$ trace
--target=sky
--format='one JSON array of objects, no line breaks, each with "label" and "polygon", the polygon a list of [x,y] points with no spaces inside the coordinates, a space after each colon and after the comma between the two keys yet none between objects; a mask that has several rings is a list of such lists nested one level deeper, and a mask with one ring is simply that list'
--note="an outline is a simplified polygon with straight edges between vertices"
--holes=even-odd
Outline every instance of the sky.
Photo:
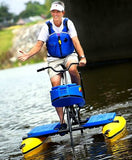
[{"label": "sky", "polygon": [[29,2],[30,1],[35,2],[33,1],[37,1],[41,4],[44,4],[45,0],[0,0],[0,4],[3,3],[7,5],[9,9],[9,12],[14,13],[16,15],[17,15],[24,10],[25,10],[25,3]]}]

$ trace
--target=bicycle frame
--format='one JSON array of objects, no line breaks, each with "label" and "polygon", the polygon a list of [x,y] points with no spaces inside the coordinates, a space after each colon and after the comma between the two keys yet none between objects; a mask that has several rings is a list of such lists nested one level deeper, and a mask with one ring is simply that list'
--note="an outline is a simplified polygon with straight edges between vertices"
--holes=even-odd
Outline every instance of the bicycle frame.
[{"label": "bicycle frame", "polygon": [[[73,142],[73,137],[72,135],[73,125],[77,126],[75,125],[78,125],[80,127],[80,125],[82,123],[80,117],[80,108],[78,104],[71,104],[73,105],[62,106],[64,107],[63,118],[64,118],[66,113],[67,117],[67,120],[68,128],[70,135],[71,143],[72,147],[74,145]],[[65,85],[69,85],[67,84],[71,83],[71,78],[69,82],[68,77],[68,75],[70,79],[69,73],[68,71],[72,64],[73,65],[78,65],[78,63],[71,63],[69,67],[67,68],[66,68],[63,66],[62,65],[63,70],[59,70],[59,71],[56,70],[50,66],[45,68],[42,68],[36,71],[39,72],[50,68],[51,69],[56,72],[62,73],[62,76],[61,81],[62,79],[61,83],[62,82],[61,86]],[[80,128],[80,131],[81,129],[81,133],[83,133],[83,129]],[[82,78],[81,81],[82,83]],[[52,101],[52,98],[51,99]]]}]

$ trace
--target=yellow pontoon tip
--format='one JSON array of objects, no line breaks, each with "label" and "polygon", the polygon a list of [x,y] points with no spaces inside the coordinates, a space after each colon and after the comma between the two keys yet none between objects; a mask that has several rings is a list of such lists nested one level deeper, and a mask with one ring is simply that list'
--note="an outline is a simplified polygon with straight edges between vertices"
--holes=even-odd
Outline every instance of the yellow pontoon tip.
[{"label": "yellow pontoon tip", "polygon": [[122,134],[123,135],[126,128],[126,119],[125,121],[124,117],[120,116],[116,116],[114,119],[114,121],[110,123],[105,125],[102,130],[103,135],[104,133],[105,138],[110,140],[114,141],[120,138],[121,138]]},{"label": "yellow pontoon tip", "polygon": [[34,138],[35,137],[31,138],[28,138],[22,141],[20,148],[25,158],[30,157],[41,152],[42,150],[46,149],[47,145],[48,139],[47,137],[38,138]]}]

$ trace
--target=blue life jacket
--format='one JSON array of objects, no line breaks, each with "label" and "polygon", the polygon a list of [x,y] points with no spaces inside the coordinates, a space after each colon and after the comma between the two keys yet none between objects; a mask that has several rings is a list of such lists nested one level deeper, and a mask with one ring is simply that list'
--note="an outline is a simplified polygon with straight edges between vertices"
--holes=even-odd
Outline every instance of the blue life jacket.
[{"label": "blue life jacket", "polygon": [[46,22],[47,26],[48,24],[49,30],[49,38],[46,43],[47,48],[48,52],[51,56],[56,57],[62,58],[65,57],[70,54],[73,53],[74,49],[74,46],[71,38],[68,33],[68,29],[67,24],[68,18],[65,18],[63,22],[64,27],[61,33],[57,34],[59,33],[55,33],[54,29],[53,31],[52,23],[49,21]]}]

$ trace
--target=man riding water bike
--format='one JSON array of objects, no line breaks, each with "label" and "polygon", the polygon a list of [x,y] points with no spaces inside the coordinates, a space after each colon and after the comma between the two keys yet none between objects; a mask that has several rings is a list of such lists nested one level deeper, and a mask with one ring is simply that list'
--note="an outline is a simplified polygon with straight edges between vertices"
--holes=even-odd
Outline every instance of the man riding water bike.
[{"label": "man riding water bike", "polygon": [[[51,10],[52,19],[46,22],[42,28],[39,34],[37,43],[35,45],[28,53],[26,53],[20,50],[19,52],[23,54],[18,56],[18,60],[25,61],[40,51],[44,43],[46,43],[48,54],[47,52],[47,57],[48,65],[53,67],[53,68],[57,70],[61,70],[62,68],[62,64],[66,67],[68,67],[71,63],[75,63],[79,62],[79,66],[85,66],[86,64],[86,60],[84,52],[79,41],[75,27],[73,23],[70,19],[66,18],[63,17],[65,13],[65,8],[64,3],[59,1],[56,1],[51,4],[50,12]],[[61,73],[57,73],[50,69],[48,71],[50,77],[51,83],[53,87],[58,86],[61,84]],[[71,77],[72,83],[80,84],[80,76],[76,65],[72,65],[69,70],[70,75]],[[65,129],[68,127],[67,126],[63,118],[63,107],[56,107],[56,110],[60,120],[61,125],[60,129]],[[78,59],[79,56],[79,61]]]}]

